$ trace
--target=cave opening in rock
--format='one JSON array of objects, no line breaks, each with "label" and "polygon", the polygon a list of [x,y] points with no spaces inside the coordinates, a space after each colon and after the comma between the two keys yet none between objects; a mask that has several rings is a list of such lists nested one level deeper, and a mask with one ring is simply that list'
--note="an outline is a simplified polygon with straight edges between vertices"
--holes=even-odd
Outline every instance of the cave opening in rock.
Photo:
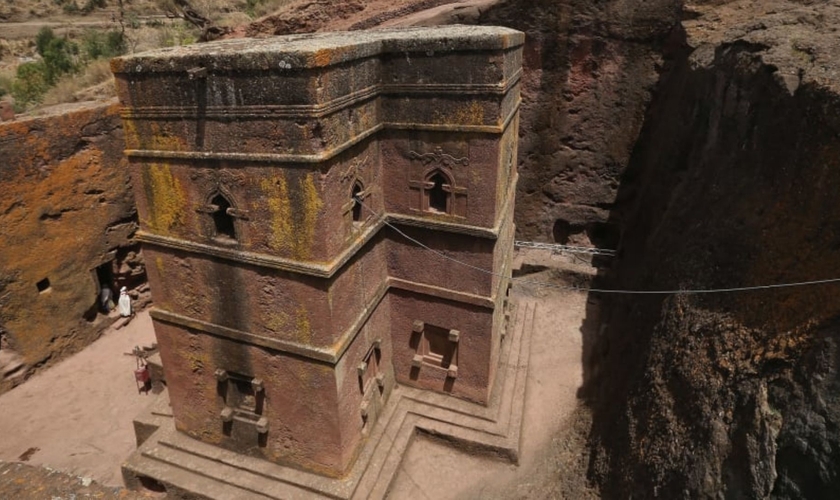
[{"label": "cave opening in rock", "polygon": [[606,222],[594,222],[586,225],[585,230],[587,237],[594,247],[605,249],[616,249],[618,246],[620,229],[617,224]]},{"label": "cave opening in rock", "polygon": [[583,226],[571,223],[563,219],[557,219],[554,224],[552,230],[554,242],[561,245],[568,245],[572,236],[580,234],[584,232]]},{"label": "cave opening in rock", "polygon": [[113,288],[114,283],[113,262],[114,261],[110,260],[96,267],[95,271],[97,283],[99,289],[106,287]]},{"label": "cave opening in rock", "polygon": [[50,291],[51,290],[51,286],[50,281],[48,278],[44,278],[36,283],[36,286],[39,293],[45,293]]}]

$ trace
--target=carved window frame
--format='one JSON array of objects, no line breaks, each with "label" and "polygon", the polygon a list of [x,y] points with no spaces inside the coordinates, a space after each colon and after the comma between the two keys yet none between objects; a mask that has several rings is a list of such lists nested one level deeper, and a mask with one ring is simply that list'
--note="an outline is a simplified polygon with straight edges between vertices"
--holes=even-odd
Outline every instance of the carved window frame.
[{"label": "carved window frame", "polygon": [[[444,215],[466,218],[466,208],[467,188],[459,185],[453,172],[448,168],[441,166],[434,166],[423,171],[422,180],[409,181],[409,188],[417,192],[412,203],[412,209],[423,213],[439,215]],[[432,208],[430,203],[431,193],[435,183],[431,180],[438,174],[445,179],[443,190],[447,193],[446,208],[444,212]]]},{"label": "carved window frame", "polygon": [[[350,200],[342,206],[342,213],[347,231],[346,236],[351,237],[368,223],[372,216],[369,210],[361,206],[361,216],[359,221],[355,221],[353,217],[353,211],[357,204],[356,199],[356,195],[362,202],[362,203],[369,206],[372,190],[366,186],[364,180],[360,177],[354,177],[353,181],[350,185]],[[361,187],[360,191],[354,196],[355,187]]]},{"label": "carved window frame", "polygon": [[[416,349],[412,361],[412,368],[417,369],[426,367],[446,371],[449,378],[457,378],[459,349],[461,334],[459,330],[448,329],[416,320],[412,326],[412,333],[416,338]],[[448,343],[449,352],[445,354],[436,353],[432,351],[429,336],[446,334],[446,339],[437,339]],[[448,364],[444,363],[448,359]]]},{"label": "carved window frame", "polygon": [[[205,233],[208,234],[210,239],[216,243],[224,245],[234,245],[239,244],[242,233],[242,229],[241,221],[248,220],[249,214],[247,210],[237,208],[239,205],[236,200],[226,188],[218,187],[205,196],[203,204],[196,209],[197,212],[208,215],[203,224],[205,227]],[[214,216],[218,211],[220,207],[212,202],[217,196],[221,196],[227,201],[230,206],[226,209],[226,214],[232,218],[234,233],[234,237],[231,238],[217,234],[216,225],[214,220]]]},{"label": "carved window frame", "polygon": [[[241,422],[254,425],[258,433],[263,434],[268,433],[268,422],[265,412],[267,406],[265,384],[261,378],[231,372],[224,369],[216,369],[214,375],[217,381],[217,393],[221,399],[222,408],[220,416],[224,426],[229,426],[235,419]],[[253,405],[243,403],[246,396],[250,396],[253,401]],[[242,391],[241,387],[247,387],[248,391]],[[231,428],[227,427],[226,434]]]}]

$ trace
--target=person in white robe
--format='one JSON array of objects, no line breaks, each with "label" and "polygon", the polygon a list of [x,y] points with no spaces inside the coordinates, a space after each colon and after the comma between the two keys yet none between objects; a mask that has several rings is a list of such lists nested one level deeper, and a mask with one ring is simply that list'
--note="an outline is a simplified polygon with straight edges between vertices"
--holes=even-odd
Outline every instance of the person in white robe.
[{"label": "person in white robe", "polygon": [[131,316],[131,300],[128,294],[125,286],[123,286],[120,291],[120,297],[118,302],[118,306],[119,312],[122,317],[127,317]]}]

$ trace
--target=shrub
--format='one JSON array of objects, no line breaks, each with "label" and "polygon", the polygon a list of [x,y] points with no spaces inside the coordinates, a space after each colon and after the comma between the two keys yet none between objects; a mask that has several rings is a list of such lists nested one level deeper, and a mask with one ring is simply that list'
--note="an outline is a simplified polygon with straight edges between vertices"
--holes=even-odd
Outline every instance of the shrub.
[{"label": "shrub", "polygon": [[14,81],[14,73],[12,72],[4,71],[0,73],[0,96],[11,94]]},{"label": "shrub", "polygon": [[12,84],[11,93],[15,100],[17,106],[21,108],[41,102],[50,85],[46,77],[47,71],[46,64],[42,61],[23,63],[17,68],[16,79]]},{"label": "shrub", "polygon": [[42,27],[38,32],[35,39],[36,50],[42,57],[48,45],[52,40],[56,38],[51,28],[47,27]]},{"label": "shrub", "polygon": [[140,20],[137,14],[132,12],[128,14],[127,18],[127,22],[128,26],[132,29],[139,29],[141,25],[141,24]]},{"label": "shrub", "polygon": [[101,58],[111,58],[125,53],[127,49],[127,44],[124,36],[121,32],[113,30],[108,32],[93,30],[88,30],[83,34],[81,42],[83,55],[89,60],[93,60]]},{"label": "shrub", "polygon": [[78,54],[78,46],[74,43],[64,38],[55,38],[49,42],[42,56],[44,62],[46,67],[46,79],[49,84],[53,84],[59,77],[76,69],[76,65],[73,57]]},{"label": "shrub", "polygon": [[80,13],[80,8],[75,0],[71,0],[71,1],[63,4],[62,7],[63,11],[67,14],[71,14],[72,15]]},{"label": "shrub", "polygon": [[48,85],[54,84],[60,76],[66,73],[72,72],[76,70],[75,56],[78,55],[78,46],[73,42],[66,38],[56,37],[50,28],[45,27],[40,30],[36,37],[36,49],[43,59],[44,67],[44,76]]},{"label": "shrub", "polygon": [[87,14],[91,12],[97,8],[104,8],[106,5],[106,0],[87,0],[85,4],[81,9],[83,13]]}]

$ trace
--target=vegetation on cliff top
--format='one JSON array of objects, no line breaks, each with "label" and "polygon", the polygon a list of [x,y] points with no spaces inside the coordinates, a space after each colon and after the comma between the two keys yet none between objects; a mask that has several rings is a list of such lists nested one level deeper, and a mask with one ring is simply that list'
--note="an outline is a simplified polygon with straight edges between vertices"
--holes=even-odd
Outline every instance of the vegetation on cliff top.
[{"label": "vegetation on cliff top", "polygon": [[31,111],[41,106],[112,96],[113,92],[107,60],[118,55],[161,47],[189,44],[217,33],[224,33],[236,26],[281,7],[289,0],[237,0],[230,2],[218,0],[52,0],[46,3],[40,0],[28,0],[11,6],[0,6],[0,20],[26,21],[18,29],[25,30],[35,24],[43,24],[37,35],[15,36],[17,26],[6,23],[0,41],[0,98],[12,98],[17,112]]}]

